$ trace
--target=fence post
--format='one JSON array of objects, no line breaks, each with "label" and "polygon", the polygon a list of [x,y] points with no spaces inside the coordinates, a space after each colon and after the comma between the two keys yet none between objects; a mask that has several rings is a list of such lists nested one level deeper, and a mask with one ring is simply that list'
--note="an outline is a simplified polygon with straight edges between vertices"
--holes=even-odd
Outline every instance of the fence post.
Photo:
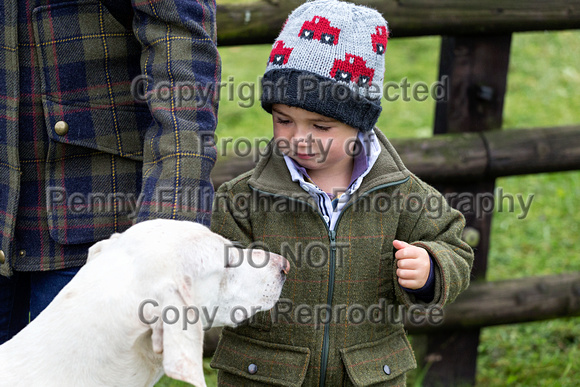
[{"label": "fence post", "polygon": [[[436,107],[434,133],[482,132],[501,128],[511,42],[511,34],[506,35],[488,36],[442,37],[439,77],[448,76],[450,88],[447,100],[438,102]],[[423,382],[424,386],[450,386],[471,385],[475,384],[477,353],[480,330],[475,329],[467,331],[459,331],[445,332],[415,337],[413,341],[415,346],[422,349],[423,355],[418,358],[420,365],[429,367]],[[466,229],[463,237],[475,250],[475,259],[472,275],[472,281],[485,280],[492,211],[489,210],[490,200],[493,209],[493,194],[496,181],[489,177],[475,183],[460,183],[436,187],[444,194],[454,193],[468,193],[472,195],[474,207],[467,211],[462,207],[466,220]],[[457,200],[449,200],[452,206],[458,206]],[[486,146],[484,137],[482,136],[483,145]]]}]

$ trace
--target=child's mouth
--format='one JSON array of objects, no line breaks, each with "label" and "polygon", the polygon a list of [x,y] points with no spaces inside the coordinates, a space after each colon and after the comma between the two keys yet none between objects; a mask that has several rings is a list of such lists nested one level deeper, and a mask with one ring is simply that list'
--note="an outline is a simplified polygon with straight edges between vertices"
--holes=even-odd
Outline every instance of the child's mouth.
[{"label": "child's mouth", "polygon": [[299,153],[294,154],[300,159],[311,159],[315,157],[315,154]]}]

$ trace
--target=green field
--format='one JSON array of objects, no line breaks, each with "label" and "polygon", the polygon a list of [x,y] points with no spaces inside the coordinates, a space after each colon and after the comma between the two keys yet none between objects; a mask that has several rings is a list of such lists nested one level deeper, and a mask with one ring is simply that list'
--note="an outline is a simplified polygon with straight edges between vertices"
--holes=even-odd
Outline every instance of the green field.
[{"label": "green field", "polygon": [[[580,270],[580,254],[577,249],[580,230],[580,171],[522,176],[497,179],[496,186],[511,194],[534,195],[532,204],[526,219],[518,219],[518,213],[494,212],[487,279],[493,281],[529,276],[553,274]],[[580,123],[580,31],[514,34],[504,115],[504,128],[550,127]],[[577,386],[580,379],[580,317],[483,329],[477,367],[477,384],[481,386]],[[255,83],[263,73],[270,47],[265,46],[221,47],[223,66],[222,82],[232,82],[234,93],[222,92],[217,133],[219,138],[265,138],[271,136],[271,117],[260,109],[259,102],[248,97],[251,85],[240,87],[242,82]],[[385,81],[399,82],[406,77],[411,83],[421,81],[430,84],[436,80],[440,39],[436,37],[391,39],[387,52]],[[431,137],[435,103],[430,99],[424,102],[405,102],[400,99],[395,102],[383,101],[383,112],[378,125],[389,137]],[[215,375],[208,366],[206,372],[208,385],[215,386]],[[185,385],[164,378],[157,386],[178,386]]]}]

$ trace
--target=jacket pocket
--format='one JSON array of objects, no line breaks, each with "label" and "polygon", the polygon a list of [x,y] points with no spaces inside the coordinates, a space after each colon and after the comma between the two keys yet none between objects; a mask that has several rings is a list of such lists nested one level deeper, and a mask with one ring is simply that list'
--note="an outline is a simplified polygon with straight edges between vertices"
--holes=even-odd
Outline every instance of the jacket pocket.
[{"label": "jacket pocket", "polygon": [[126,30],[98,0],[64,2],[35,8],[32,17],[41,83],[41,101],[45,119],[44,124],[49,139],[45,172],[48,219],[51,237],[62,245],[94,242],[126,229],[132,224],[140,194],[145,132],[153,120],[145,101],[135,100],[132,91],[132,82],[140,73],[141,47],[131,31]]},{"label": "jacket pocket", "polygon": [[[40,70],[42,101],[48,137],[53,141],[79,146],[142,161],[144,134],[153,119],[143,98],[136,99],[133,92],[134,80],[139,80],[141,47],[131,31],[126,30],[99,1],[90,0],[58,3],[54,5],[37,7],[33,13],[33,26]],[[55,129],[60,121],[67,124],[66,132]]]},{"label": "jacket pocket", "polygon": [[219,344],[211,363],[212,367],[230,374],[230,379],[237,379],[238,385],[246,385],[252,381],[270,385],[285,386],[299,386],[303,384],[310,358],[310,350],[307,348],[271,343],[242,336],[237,334],[226,328],[222,332]]},{"label": "jacket pocket", "polygon": [[408,341],[403,332],[396,332],[378,341],[360,344],[340,350],[341,356],[351,382],[356,386],[365,386],[380,383],[384,385],[390,385],[395,381],[399,382],[406,372],[417,367],[413,352]]}]

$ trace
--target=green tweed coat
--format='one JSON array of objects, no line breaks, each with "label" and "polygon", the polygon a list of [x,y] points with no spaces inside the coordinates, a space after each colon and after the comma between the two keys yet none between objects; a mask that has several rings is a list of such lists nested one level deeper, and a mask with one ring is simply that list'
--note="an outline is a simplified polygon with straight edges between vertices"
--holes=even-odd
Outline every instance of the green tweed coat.
[{"label": "green tweed coat", "polygon": [[377,136],[382,147],[381,155],[343,211],[334,230],[329,230],[312,198],[293,181],[279,152],[274,151],[261,159],[255,169],[221,186],[215,198],[211,226],[214,231],[245,246],[251,245],[284,255],[292,264],[279,303],[272,311],[259,313],[236,328],[225,328],[211,365],[219,370],[219,384],[234,386],[248,385],[317,386],[405,385],[405,373],[417,366],[398,313],[404,305],[403,316],[414,305],[424,304],[398,285],[392,241],[396,238],[424,248],[431,254],[435,267],[435,294],[433,302],[443,306],[468,287],[474,252],[460,239],[464,224],[463,216],[448,206],[439,193],[408,171],[385,136],[377,129]]}]

